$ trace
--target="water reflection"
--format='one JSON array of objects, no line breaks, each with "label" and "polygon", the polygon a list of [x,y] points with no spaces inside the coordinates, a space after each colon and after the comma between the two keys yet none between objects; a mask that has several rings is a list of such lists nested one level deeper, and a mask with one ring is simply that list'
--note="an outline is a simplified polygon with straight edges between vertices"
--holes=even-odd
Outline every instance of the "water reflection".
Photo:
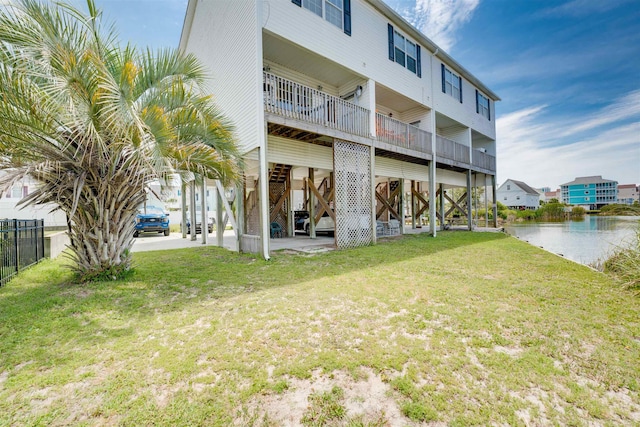
[{"label": "water reflection", "polygon": [[506,226],[505,230],[510,234],[555,253],[561,254],[567,258],[585,264],[592,264],[605,259],[611,254],[616,247],[627,245],[633,241],[640,217],[605,217],[589,215],[580,220],[572,220],[560,222],[538,222],[516,223]]}]

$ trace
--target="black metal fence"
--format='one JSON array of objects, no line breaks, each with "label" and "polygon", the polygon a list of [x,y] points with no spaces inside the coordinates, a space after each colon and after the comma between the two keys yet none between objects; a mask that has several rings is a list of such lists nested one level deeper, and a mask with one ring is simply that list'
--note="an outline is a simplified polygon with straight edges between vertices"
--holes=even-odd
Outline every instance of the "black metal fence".
[{"label": "black metal fence", "polygon": [[11,220],[0,220],[0,250],[1,254],[0,265],[0,287],[6,283],[21,270],[38,262],[44,257],[44,220],[23,220],[13,219]]}]

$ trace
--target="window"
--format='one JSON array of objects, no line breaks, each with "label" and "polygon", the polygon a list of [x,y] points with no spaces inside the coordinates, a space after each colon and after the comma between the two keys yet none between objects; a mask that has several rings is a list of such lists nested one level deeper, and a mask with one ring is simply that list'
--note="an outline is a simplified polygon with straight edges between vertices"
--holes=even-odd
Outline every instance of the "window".
[{"label": "window", "polygon": [[405,38],[396,31],[394,31],[394,38],[395,58],[395,62],[396,62],[404,67],[405,65]]},{"label": "window", "polygon": [[350,36],[351,34],[351,0],[292,0],[292,3],[298,6],[309,10],[339,28],[346,34]]},{"label": "window", "polygon": [[489,99],[480,93],[476,89],[476,112],[491,121],[490,114],[490,106]]},{"label": "window", "polygon": [[419,77],[421,77],[421,50],[419,45],[409,40],[402,34],[395,30],[391,24],[388,24],[389,59],[401,65]]},{"label": "window", "polygon": [[510,185],[507,185],[507,189],[509,192],[510,188]]},{"label": "window", "polygon": [[505,202],[507,199],[506,195],[504,198]]},{"label": "window", "polygon": [[462,81],[461,77],[457,75],[450,70],[443,64],[441,64],[442,80],[442,92],[448,94],[461,103],[463,102],[462,91]]},{"label": "window", "polygon": [[343,28],[342,0],[326,0],[325,5],[325,19],[341,29]]},{"label": "window", "polygon": [[12,187],[11,196],[13,198],[21,198],[23,194],[23,190],[21,186],[14,186]]}]

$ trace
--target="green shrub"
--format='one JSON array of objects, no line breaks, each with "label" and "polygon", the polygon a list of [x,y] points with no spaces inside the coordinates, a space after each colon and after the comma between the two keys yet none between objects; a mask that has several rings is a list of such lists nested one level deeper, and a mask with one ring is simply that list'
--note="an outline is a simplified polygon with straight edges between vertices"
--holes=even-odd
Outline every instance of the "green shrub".
[{"label": "green shrub", "polygon": [[560,203],[547,203],[536,211],[538,218],[545,220],[560,220],[564,219],[565,215],[564,208],[566,207]]},{"label": "green shrub", "polygon": [[600,215],[619,216],[635,216],[640,215],[640,206],[636,205],[637,204],[632,205],[616,204],[610,204],[602,207],[600,211]]},{"label": "green shrub", "polygon": [[537,212],[533,210],[520,210],[522,211],[517,211],[516,217],[519,219],[528,220],[535,220],[537,217]]},{"label": "green shrub", "polygon": [[635,232],[635,241],[630,244],[629,247],[621,247],[608,259],[604,262],[604,271],[614,276],[623,283],[622,284],[631,289],[640,290],[640,222]]},{"label": "green shrub", "polygon": [[580,206],[576,206],[572,208],[571,213],[571,217],[581,217],[585,215],[586,214],[586,210],[582,207]]}]

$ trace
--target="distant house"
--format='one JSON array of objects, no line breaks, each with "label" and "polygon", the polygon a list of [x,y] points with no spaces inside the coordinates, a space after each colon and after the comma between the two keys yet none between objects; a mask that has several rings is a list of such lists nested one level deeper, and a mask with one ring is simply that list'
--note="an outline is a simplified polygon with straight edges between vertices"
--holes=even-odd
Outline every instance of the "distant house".
[{"label": "distant house", "polygon": [[44,219],[44,223],[45,227],[66,227],[66,216],[62,211],[58,210],[51,212],[54,208],[54,205],[24,206],[25,205],[18,206],[20,201],[36,189],[36,182],[28,178],[17,183],[10,189],[0,195],[0,219]]},{"label": "distant house", "polygon": [[553,199],[560,201],[561,197],[561,190],[559,189],[554,190],[556,191],[546,191],[541,199],[546,202],[548,202]]},{"label": "distant house", "polygon": [[500,202],[511,209],[538,209],[540,202],[540,193],[530,186],[523,182],[509,179],[497,189],[497,197]]},{"label": "distant house", "polygon": [[619,184],[618,187],[618,203],[631,205],[635,202],[640,202],[640,187],[635,184]]},{"label": "distant house", "polygon": [[618,203],[618,182],[613,180],[603,179],[602,176],[588,176],[586,177],[578,177],[573,181],[561,185],[561,192],[562,202],[572,205],[577,205],[582,206],[588,209],[599,209],[608,204]]}]

